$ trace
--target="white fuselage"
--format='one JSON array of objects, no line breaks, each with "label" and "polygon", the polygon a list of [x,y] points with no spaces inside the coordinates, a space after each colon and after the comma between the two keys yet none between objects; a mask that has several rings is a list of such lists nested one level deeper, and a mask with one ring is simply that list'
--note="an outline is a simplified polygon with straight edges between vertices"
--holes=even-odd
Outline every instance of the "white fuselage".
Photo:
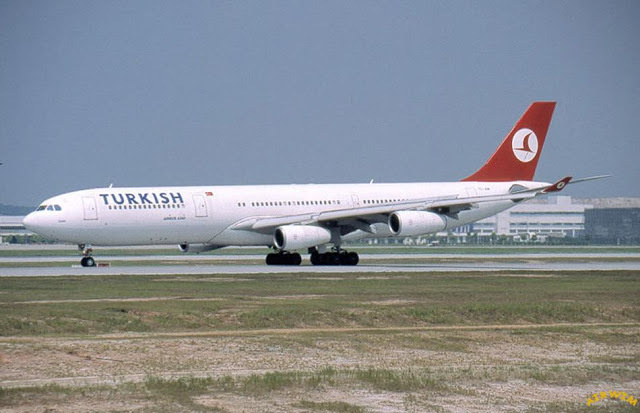
[{"label": "white fuselage", "polygon": [[[357,184],[230,186],[120,188],[101,188],[71,192],[48,199],[43,203],[46,207],[28,215],[24,222],[27,227],[47,238],[71,243],[103,246],[118,245],[205,244],[220,246],[273,246],[273,229],[259,231],[233,228],[234,224],[249,218],[265,218],[352,209],[436,197],[465,197],[506,194],[515,186],[530,188],[545,185],[539,182],[461,182],[437,183]],[[515,205],[514,201],[506,200],[478,204],[447,219],[446,230],[494,215]],[[381,218],[374,223],[375,233],[357,230],[343,236],[343,240],[371,237],[392,236],[387,223]]]}]

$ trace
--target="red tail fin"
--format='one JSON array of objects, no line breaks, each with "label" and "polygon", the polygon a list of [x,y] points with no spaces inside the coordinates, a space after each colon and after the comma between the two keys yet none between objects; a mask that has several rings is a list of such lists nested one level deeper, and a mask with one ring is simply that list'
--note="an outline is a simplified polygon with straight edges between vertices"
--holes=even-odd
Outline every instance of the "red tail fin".
[{"label": "red tail fin", "polygon": [[538,161],[542,150],[556,102],[533,102],[491,157],[479,170],[461,181],[480,181],[493,182],[522,180],[527,181],[533,180]]}]

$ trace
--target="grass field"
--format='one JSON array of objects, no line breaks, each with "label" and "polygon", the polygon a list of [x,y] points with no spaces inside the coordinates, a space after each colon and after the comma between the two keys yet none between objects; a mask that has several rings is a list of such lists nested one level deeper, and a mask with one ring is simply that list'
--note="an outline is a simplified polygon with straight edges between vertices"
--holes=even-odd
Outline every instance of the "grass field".
[{"label": "grass field", "polygon": [[[596,391],[621,390],[640,397],[640,272],[599,272],[586,270],[582,272],[539,272],[454,273],[209,275],[44,277],[40,278],[0,277],[0,410],[15,411],[61,410],[86,411],[302,411],[358,412],[371,411],[585,411],[587,398]],[[589,407],[589,411],[635,411],[633,406],[618,400],[606,400]]]},{"label": "grass field", "polygon": [[203,329],[226,330],[321,327],[380,327],[571,322],[640,322],[638,274],[601,272],[536,274],[532,276],[512,272],[498,275],[452,274],[405,274],[361,276],[357,274],[320,277],[316,274],[243,275],[239,277],[207,276],[109,276],[0,279],[0,336],[92,334],[134,332],[199,331]]}]

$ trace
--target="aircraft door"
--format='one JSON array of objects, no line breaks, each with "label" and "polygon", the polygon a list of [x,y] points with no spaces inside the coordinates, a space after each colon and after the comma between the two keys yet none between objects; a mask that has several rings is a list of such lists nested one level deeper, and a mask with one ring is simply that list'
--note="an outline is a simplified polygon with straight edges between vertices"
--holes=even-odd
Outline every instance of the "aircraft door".
[{"label": "aircraft door", "polygon": [[98,219],[96,203],[94,197],[84,197],[82,198],[84,213],[84,220],[96,220]]},{"label": "aircraft door", "polygon": [[205,199],[203,195],[193,195],[193,197],[195,208],[196,217],[207,217],[208,215],[206,203]]},{"label": "aircraft door", "polygon": [[358,195],[354,194],[351,195],[353,207],[359,207],[360,205],[360,201]]}]

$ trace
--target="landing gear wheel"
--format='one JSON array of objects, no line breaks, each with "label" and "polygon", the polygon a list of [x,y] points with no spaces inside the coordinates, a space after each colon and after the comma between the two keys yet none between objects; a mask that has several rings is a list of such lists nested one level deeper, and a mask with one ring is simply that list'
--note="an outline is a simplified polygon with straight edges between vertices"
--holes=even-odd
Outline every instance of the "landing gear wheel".
[{"label": "landing gear wheel", "polygon": [[81,260],[81,266],[84,267],[95,267],[96,265],[94,258],[90,256],[86,256],[88,257],[83,257]]},{"label": "landing gear wheel", "polygon": [[290,254],[291,265],[297,266],[301,264],[302,260],[301,255],[298,253],[292,253],[294,254]]},{"label": "landing gear wheel", "polygon": [[340,255],[340,265],[349,266],[356,265],[357,263],[357,254],[353,253],[344,253]]},{"label": "landing gear wheel", "polygon": [[335,266],[339,265],[346,266],[353,266],[357,265],[359,261],[359,257],[357,253],[351,252],[342,251],[340,252],[329,252],[323,253],[313,252],[310,257],[310,260],[313,265],[328,265]]},{"label": "landing gear wheel", "polygon": [[346,265],[354,266],[358,264],[359,260],[359,255],[355,252],[350,252],[346,254]]},{"label": "landing gear wheel", "polygon": [[83,256],[83,257],[80,262],[82,267],[95,267],[96,265],[95,260],[91,255],[93,250],[90,245],[86,244],[78,244],[78,248],[81,252]]},{"label": "landing gear wheel", "polygon": [[302,259],[300,253],[284,253],[271,253],[266,256],[266,265],[287,265],[296,266],[301,264]]}]

